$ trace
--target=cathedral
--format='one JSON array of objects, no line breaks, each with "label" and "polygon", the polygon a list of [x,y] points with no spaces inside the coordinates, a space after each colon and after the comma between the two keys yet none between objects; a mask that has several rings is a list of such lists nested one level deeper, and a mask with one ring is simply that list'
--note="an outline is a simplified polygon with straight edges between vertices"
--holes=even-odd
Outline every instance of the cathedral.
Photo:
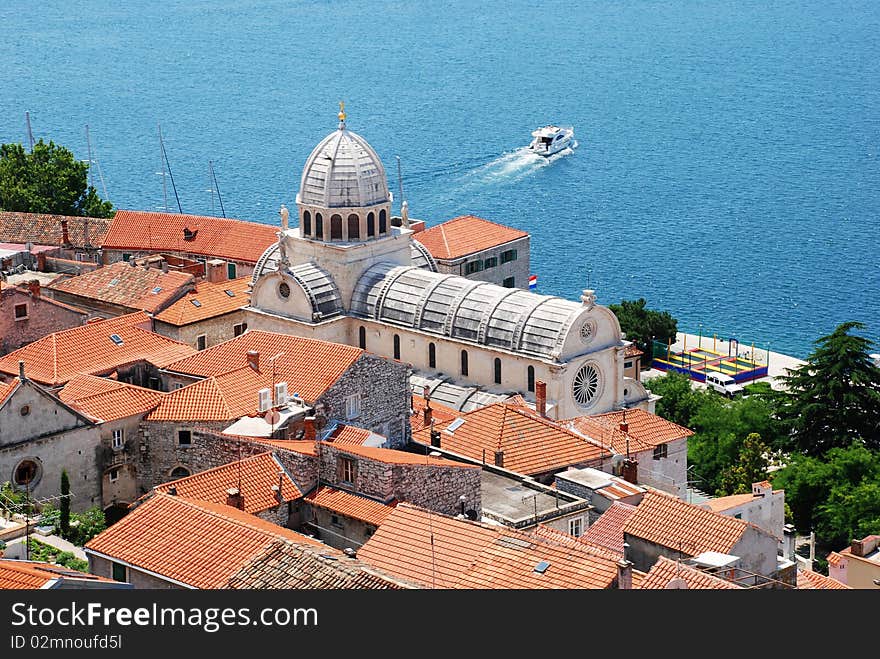
[{"label": "cathedral", "polygon": [[392,198],[382,162],[367,141],[347,128],[345,112],[340,111],[338,128],[318,143],[306,160],[296,201],[298,227],[288,227],[288,210],[282,206],[278,241],[265,251],[254,270],[250,306],[246,308],[248,327],[344,343],[411,364],[413,389],[421,394],[423,387],[444,403],[463,411],[516,394],[534,403],[537,381],[546,382],[546,415],[557,420],[634,406],[653,412],[653,399],[640,381],[623,376],[625,343],[616,316],[606,307],[596,304],[593,290],[584,290],[578,302],[439,272],[431,253],[414,238],[405,201],[399,217],[391,217]]}]

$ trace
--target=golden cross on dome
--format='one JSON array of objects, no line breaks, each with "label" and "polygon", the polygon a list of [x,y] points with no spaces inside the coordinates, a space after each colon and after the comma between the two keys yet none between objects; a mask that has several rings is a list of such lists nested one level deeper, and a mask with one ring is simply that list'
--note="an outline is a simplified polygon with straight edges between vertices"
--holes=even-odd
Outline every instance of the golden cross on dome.
[{"label": "golden cross on dome", "polygon": [[338,116],[339,120],[344,122],[346,118],[346,114],[344,108],[345,104],[344,101],[339,101],[340,112],[339,112]]}]

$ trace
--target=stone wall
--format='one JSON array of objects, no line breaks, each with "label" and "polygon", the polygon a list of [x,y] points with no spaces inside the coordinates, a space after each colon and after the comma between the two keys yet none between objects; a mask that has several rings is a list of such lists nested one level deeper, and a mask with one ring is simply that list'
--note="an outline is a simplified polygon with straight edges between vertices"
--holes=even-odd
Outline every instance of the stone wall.
[{"label": "stone wall", "polygon": [[303,515],[308,519],[301,527],[300,532],[312,535],[326,544],[337,549],[353,548],[358,549],[370,539],[376,527],[363,521],[348,517],[320,507],[306,506],[307,510]]},{"label": "stone wall", "polygon": [[[134,589],[182,589],[183,587],[151,575],[133,568],[126,567],[126,581],[132,585]],[[89,566],[89,572],[92,574],[112,579],[112,562],[102,557],[96,556],[87,550]]]},{"label": "stone wall", "polygon": [[171,325],[158,320],[154,320],[154,332],[186,344],[198,350],[197,336],[206,334],[206,347],[210,347],[234,338],[234,326],[246,322],[244,313],[241,309],[230,313],[182,326]]},{"label": "stone wall", "polygon": [[[331,419],[336,419],[352,425],[367,429],[387,437],[392,447],[403,447],[408,443],[410,436],[410,414],[408,370],[405,364],[364,353],[316,403],[324,403],[325,415]],[[346,399],[352,395],[360,395],[360,414],[352,419],[346,418]]]},{"label": "stone wall", "polygon": [[[516,240],[457,259],[439,259],[435,257],[439,272],[458,275],[469,279],[489,282],[502,286],[506,278],[514,277],[514,288],[527,289],[530,272],[530,237],[527,236]],[[475,261],[481,261],[484,265],[486,260],[495,257],[497,265],[468,275],[465,264]],[[501,253],[512,249],[517,250],[517,259],[506,263],[501,263]]]},{"label": "stone wall", "polygon": [[[225,421],[213,422],[145,421],[140,424],[139,431],[137,466],[138,489],[141,494],[145,493],[155,486],[173,479],[170,474],[177,467],[184,467],[192,474],[234,461],[238,456],[237,452],[231,455],[224,455],[218,452],[216,442],[205,442],[195,431],[198,427],[220,431],[230,424]],[[190,446],[180,446],[178,438],[178,430],[192,430],[192,440]],[[247,443],[242,441],[242,458],[254,453],[247,453]]]},{"label": "stone wall", "polygon": [[[70,310],[14,287],[4,287],[0,293],[0,355],[4,355],[54,332],[84,325],[87,314]],[[15,320],[15,307],[22,304],[27,305],[27,318]]]}]

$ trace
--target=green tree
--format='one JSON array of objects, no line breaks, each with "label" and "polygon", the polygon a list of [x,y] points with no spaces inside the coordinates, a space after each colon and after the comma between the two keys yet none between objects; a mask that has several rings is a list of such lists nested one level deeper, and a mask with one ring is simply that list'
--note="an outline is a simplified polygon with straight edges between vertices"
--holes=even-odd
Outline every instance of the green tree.
[{"label": "green tree", "polygon": [[849,334],[853,329],[864,329],[864,324],[857,322],[847,322],[840,325],[830,334],[815,341],[816,347],[803,365],[796,369],[787,369],[788,374],[780,377],[786,389],[780,396],[778,415],[790,428],[789,450],[798,450],[808,455],[819,456],[836,447],[847,447],[855,439],[871,449],[880,450],[880,370],[869,357],[872,342],[860,336]]},{"label": "green tree", "polygon": [[747,493],[751,491],[752,484],[767,479],[769,460],[769,448],[758,433],[750,433],[743,442],[736,462],[723,468],[719,477],[720,485],[717,495],[722,496]]},{"label": "green tree", "polygon": [[99,507],[92,507],[84,512],[73,516],[77,523],[71,542],[79,546],[83,546],[107,527],[104,513]]},{"label": "green tree", "polygon": [[627,339],[635,342],[638,347],[645,353],[642,362],[644,366],[649,366],[653,358],[653,339],[665,343],[669,340],[675,341],[677,330],[677,320],[667,312],[648,309],[644,297],[634,301],[622,300],[619,305],[613,304],[608,306],[617,317],[622,331],[626,333]]},{"label": "green tree", "polygon": [[652,393],[662,396],[656,403],[656,413],[660,416],[684,427],[690,427],[692,420],[703,404],[708,392],[704,389],[698,389],[693,387],[690,379],[685,375],[674,371],[670,371],[645,383]]},{"label": "green tree", "polygon": [[70,535],[70,488],[69,476],[64,468],[61,474],[61,497],[59,506],[60,508],[60,516],[59,521],[61,536],[68,539]]},{"label": "green tree", "polygon": [[94,188],[87,184],[88,165],[75,159],[70,150],[51,141],[47,145],[41,138],[29,153],[21,144],[12,143],[0,145],[0,209],[8,211],[43,213],[77,216],[110,217],[114,214],[111,202],[101,200]]}]

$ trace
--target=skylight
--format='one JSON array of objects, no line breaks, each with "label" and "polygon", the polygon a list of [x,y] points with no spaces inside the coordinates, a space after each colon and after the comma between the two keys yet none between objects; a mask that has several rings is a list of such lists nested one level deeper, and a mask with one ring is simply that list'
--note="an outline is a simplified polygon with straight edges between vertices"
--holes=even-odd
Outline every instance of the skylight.
[{"label": "skylight", "polygon": [[114,278],[109,282],[109,286],[114,286],[118,284],[119,280],[118,278]]},{"label": "skylight", "polygon": [[152,293],[155,294],[157,294],[162,291],[162,288],[160,287],[156,287],[152,289]]},{"label": "skylight", "polygon": [[454,420],[446,429],[447,432],[452,433],[465,423],[465,419],[460,417]]},{"label": "skylight", "polygon": [[550,563],[546,561],[540,561],[533,570],[537,573],[542,574],[550,567]]},{"label": "skylight", "polygon": [[123,343],[123,339],[117,334],[111,334],[109,338],[114,344],[118,345],[122,345]]},{"label": "skylight", "polygon": [[197,299],[193,298],[194,299],[190,299],[191,304],[197,308],[202,306],[201,302]]},{"label": "skylight", "polygon": [[236,296],[234,292],[231,290],[227,289],[223,291],[230,297],[234,297]]}]

